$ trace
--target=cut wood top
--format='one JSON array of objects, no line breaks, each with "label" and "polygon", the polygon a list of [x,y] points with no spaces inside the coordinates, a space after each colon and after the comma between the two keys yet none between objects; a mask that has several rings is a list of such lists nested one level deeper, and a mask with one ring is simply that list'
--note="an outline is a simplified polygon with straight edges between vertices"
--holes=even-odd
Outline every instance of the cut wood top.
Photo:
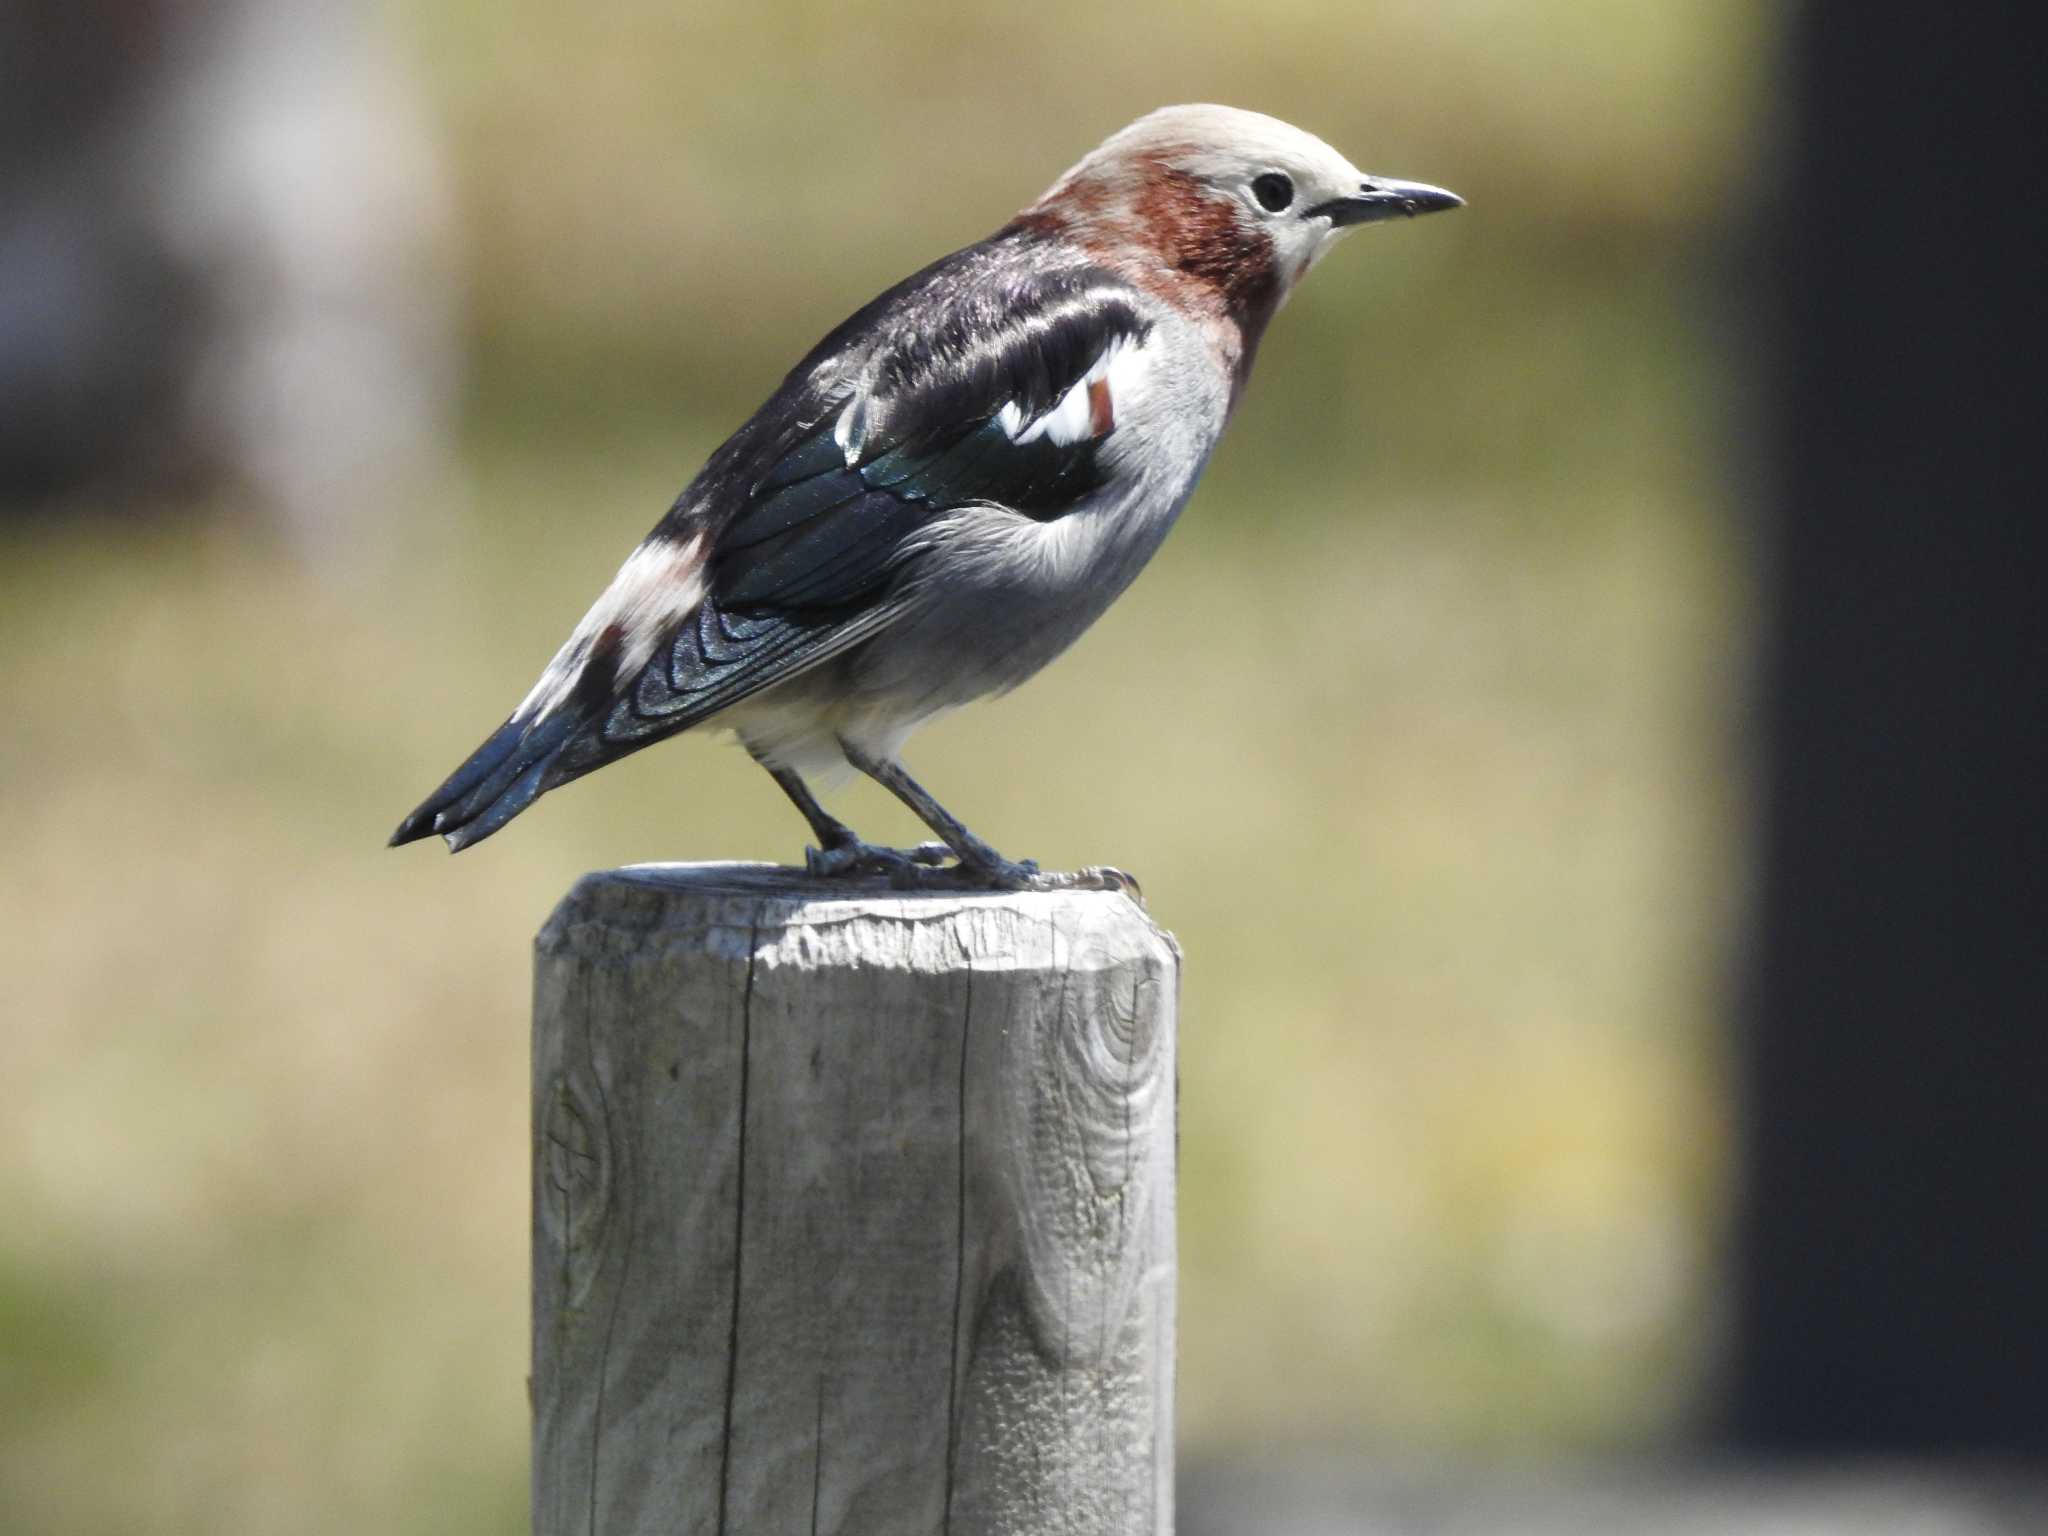
[{"label": "cut wood top", "polygon": [[[542,929],[536,942],[545,950],[568,941],[572,928],[594,925],[613,932],[653,931],[667,926],[735,925],[757,927],[826,926],[870,917],[915,922],[986,913],[998,932],[1004,919],[1029,918],[1079,942],[1082,952],[1106,943],[1119,954],[1163,944],[1178,961],[1178,944],[1137,902],[1123,892],[1102,890],[1006,891],[895,890],[884,878],[819,877],[787,866],[748,862],[648,863],[594,872],[578,881]],[[1007,946],[997,945],[972,957],[977,966],[1003,965]],[[1087,965],[1087,954],[1078,952],[1061,962]]]}]

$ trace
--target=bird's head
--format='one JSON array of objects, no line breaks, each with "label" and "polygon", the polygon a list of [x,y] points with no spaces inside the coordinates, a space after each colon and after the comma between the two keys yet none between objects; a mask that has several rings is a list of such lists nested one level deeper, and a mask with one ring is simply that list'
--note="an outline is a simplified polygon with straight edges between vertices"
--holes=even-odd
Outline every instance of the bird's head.
[{"label": "bird's head", "polygon": [[1075,165],[1020,217],[1020,222],[1085,245],[1097,258],[1184,304],[1220,312],[1244,327],[1252,339],[1293,287],[1339,238],[1364,224],[1458,207],[1463,200],[1442,188],[1367,174],[1323,141],[1282,121],[1252,112],[1210,104],[1161,108],[1115,134]]}]

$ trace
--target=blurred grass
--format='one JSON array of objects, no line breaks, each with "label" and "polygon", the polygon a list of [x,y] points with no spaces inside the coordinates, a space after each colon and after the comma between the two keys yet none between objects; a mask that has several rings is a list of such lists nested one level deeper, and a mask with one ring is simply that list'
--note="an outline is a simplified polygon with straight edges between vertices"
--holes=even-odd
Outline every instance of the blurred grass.
[{"label": "blurred grass", "polygon": [[[1013,697],[947,720],[911,744],[918,774],[1000,847],[1053,864],[1125,864],[1184,943],[1181,1409],[1184,1446],[1318,1440],[1517,1453],[1647,1442],[1683,1424],[1711,1338],[1719,1177],[1718,962],[1734,894],[1734,694],[1746,600],[1719,456],[1728,383],[1710,308],[1719,214],[1740,184],[1768,17],[1752,4],[1445,5],[962,9],[621,4],[587,17],[536,4],[440,0],[398,12],[449,133],[467,235],[476,365],[465,435],[447,478],[376,520],[341,567],[304,570],[228,508],[195,523],[104,520],[0,532],[0,838],[9,1022],[0,1043],[0,1493],[10,1530],[483,1531],[519,1526],[525,1491],[526,946],[552,902],[583,869],[651,858],[794,857],[802,828],[744,756],[709,740],[674,743],[570,788],[461,861],[380,849],[391,824],[495,722],[691,469],[817,334],[901,272],[986,231],[1104,132],[1162,100],[1218,98],[1294,116],[1374,168],[1455,186],[1471,209],[1348,244],[1288,308],[1204,489],[1152,570],[1074,654]],[[879,792],[850,790],[838,806],[879,837],[914,832]]]}]

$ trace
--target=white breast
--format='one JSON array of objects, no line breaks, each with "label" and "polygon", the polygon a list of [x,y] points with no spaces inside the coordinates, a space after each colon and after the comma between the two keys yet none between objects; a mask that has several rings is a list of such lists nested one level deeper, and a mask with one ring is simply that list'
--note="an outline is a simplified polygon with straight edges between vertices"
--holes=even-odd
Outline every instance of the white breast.
[{"label": "white breast", "polygon": [[[1065,516],[1043,522],[1026,519],[1011,528],[1013,557],[1042,564],[1045,580],[1071,598],[1095,595],[1073,589],[1108,585],[1090,620],[1123,589],[1164,537],[1195,484],[1222,431],[1229,407],[1229,379],[1207,335],[1179,317],[1162,315],[1143,343],[1112,348],[1097,366],[1110,389],[1116,424],[1100,450],[1109,481],[1094,497]],[[1077,394],[1087,410],[1086,378],[1051,415],[1064,415]]]}]

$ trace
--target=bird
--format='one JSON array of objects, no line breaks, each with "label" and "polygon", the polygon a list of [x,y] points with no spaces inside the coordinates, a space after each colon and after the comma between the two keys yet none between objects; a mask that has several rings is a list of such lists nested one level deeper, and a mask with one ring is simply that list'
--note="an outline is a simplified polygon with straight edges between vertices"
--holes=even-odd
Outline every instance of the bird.
[{"label": "bird", "polygon": [[[921,723],[1027,680],[1070,646],[1130,584],[1176,523],[1236,407],[1268,324],[1294,288],[1338,240],[1368,224],[1457,208],[1463,200],[1440,187],[1365,173],[1315,135],[1257,112],[1203,104],[1162,107],[1112,134],[993,234],[935,261],[856,311],[805,355],[756,413],[718,447],[601,594],[509,717],[395,830],[392,846],[437,834],[456,852],[495,834],[545,792],[698,725],[730,729],[804,817],[816,842],[805,851],[812,875],[883,876],[899,886],[939,880],[992,890],[1135,886],[1114,868],[1051,872],[1003,856],[939,803],[902,765],[902,746]],[[884,785],[937,836],[903,850],[868,843],[821,806],[811,786],[846,779],[851,769]]]}]

